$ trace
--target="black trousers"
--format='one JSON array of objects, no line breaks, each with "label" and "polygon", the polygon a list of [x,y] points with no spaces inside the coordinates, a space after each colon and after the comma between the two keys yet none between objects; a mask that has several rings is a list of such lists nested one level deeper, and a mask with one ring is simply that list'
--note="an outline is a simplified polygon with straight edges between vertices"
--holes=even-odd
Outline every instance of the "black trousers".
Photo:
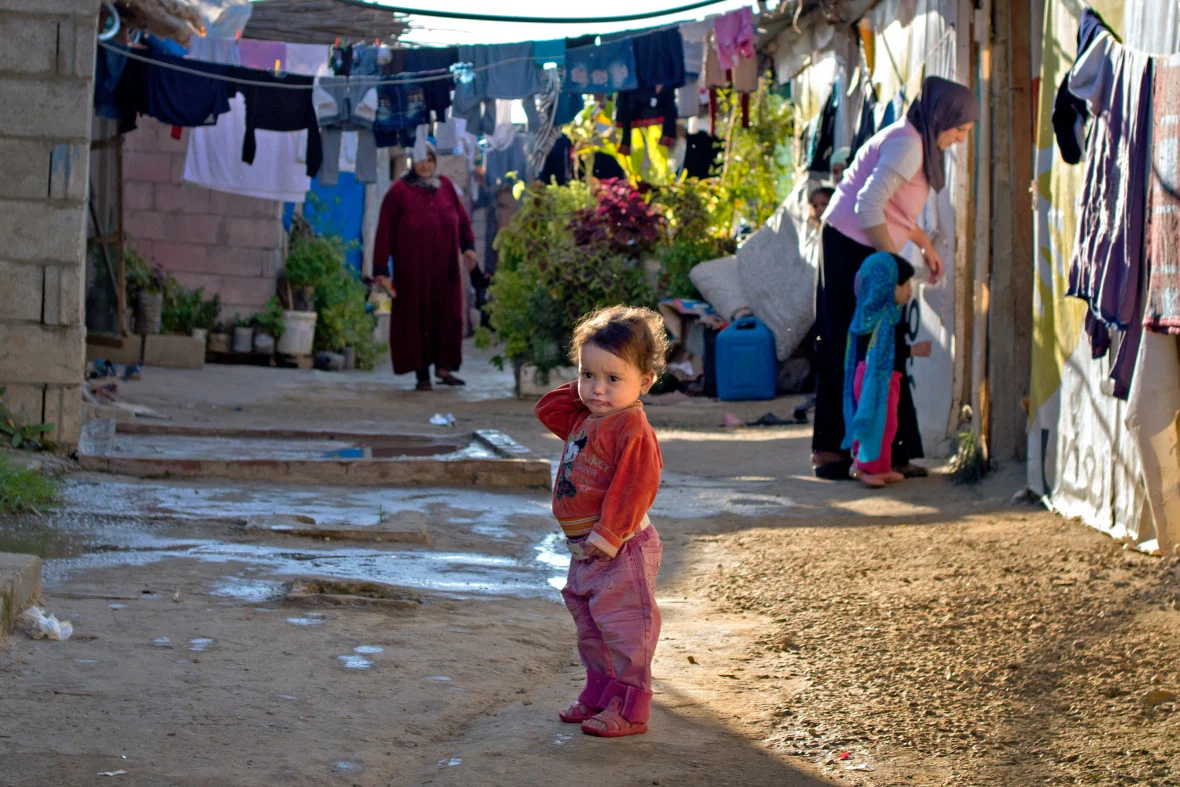
[{"label": "black trousers", "polygon": [[[854,281],[861,264],[876,250],[853,240],[837,230],[825,224],[822,231],[823,261],[818,277],[816,300],[816,397],[812,450],[848,454],[841,447],[845,434],[845,425],[843,416],[844,364],[848,333],[856,306]],[[898,432],[893,445],[893,465],[901,468],[913,459],[924,456],[912,392],[912,382],[907,379],[901,388],[898,410]],[[906,339],[907,325],[899,324],[895,337],[897,358],[909,357]]]}]

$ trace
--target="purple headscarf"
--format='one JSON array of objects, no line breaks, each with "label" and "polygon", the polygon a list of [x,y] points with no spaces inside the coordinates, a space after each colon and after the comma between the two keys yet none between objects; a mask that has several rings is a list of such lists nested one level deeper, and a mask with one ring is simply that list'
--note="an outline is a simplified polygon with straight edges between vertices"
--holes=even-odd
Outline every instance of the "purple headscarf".
[{"label": "purple headscarf", "polygon": [[978,122],[980,111],[977,99],[970,89],[956,82],[934,76],[925,78],[921,92],[908,111],[907,119],[919,132],[922,138],[925,175],[930,187],[937,192],[945,187],[946,178],[943,152],[937,145],[938,136],[942,133],[966,124]]}]

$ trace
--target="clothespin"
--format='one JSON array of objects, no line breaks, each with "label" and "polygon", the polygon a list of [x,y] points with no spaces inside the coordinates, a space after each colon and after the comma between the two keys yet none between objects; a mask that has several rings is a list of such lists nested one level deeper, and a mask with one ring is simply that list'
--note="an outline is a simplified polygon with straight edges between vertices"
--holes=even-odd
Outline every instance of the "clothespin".
[{"label": "clothespin", "polygon": [[274,66],[274,74],[277,78],[280,74],[280,69],[281,63],[280,59],[275,59]]},{"label": "clothespin", "polygon": [[239,29],[236,34],[235,37],[235,43],[240,42],[241,38],[242,38],[243,30]]}]

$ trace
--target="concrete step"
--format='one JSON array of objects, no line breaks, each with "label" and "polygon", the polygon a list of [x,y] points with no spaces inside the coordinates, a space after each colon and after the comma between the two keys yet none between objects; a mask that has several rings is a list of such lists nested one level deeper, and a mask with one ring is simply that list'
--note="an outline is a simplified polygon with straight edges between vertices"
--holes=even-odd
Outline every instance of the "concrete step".
[{"label": "concrete step", "polygon": [[0,639],[12,632],[20,615],[39,597],[41,589],[41,559],[33,555],[6,553],[0,553]]}]

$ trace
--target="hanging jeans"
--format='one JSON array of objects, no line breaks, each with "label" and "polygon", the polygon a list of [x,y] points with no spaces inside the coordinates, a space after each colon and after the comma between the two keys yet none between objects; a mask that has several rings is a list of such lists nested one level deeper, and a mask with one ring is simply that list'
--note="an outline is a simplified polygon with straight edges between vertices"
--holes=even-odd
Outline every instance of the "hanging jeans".
[{"label": "hanging jeans", "polygon": [[338,182],[341,140],[343,131],[357,131],[356,180],[360,183],[375,183],[377,179],[376,143],[373,131],[378,105],[376,77],[325,77],[316,81],[313,97],[320,126],[324,157],[319,177],[320,185],[331,186]]}]

